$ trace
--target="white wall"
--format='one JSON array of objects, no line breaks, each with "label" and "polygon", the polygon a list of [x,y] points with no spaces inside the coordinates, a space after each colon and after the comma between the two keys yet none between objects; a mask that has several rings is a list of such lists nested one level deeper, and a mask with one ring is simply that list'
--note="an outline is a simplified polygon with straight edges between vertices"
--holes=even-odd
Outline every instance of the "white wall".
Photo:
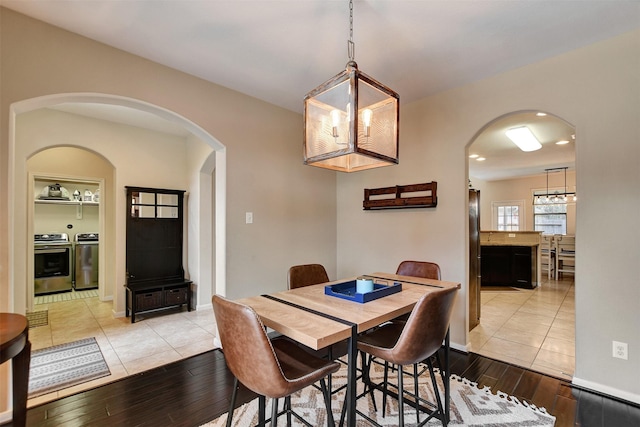
[{"label": "white wall", "polygon": [[214,223],[214,215],[215,209],[210,209],[215,197],[212,181],[213,172],[215,168],[215,153],[211,147],[194,137],[188,137],[187,142],[187,159],[189,174],[189,192],[186,198],[186,207],[187,211],[185,222],[187,241],[187,258],[185,270],[189,272],[189,277],[194,283],[196,290],[196,309],[210,306],[212,294],[215,289],[215,264],[211,262],[214,251],[214,241],[212,231]]},{"label": "white wall", "polygon": [[[373,270],[394,271],[400,260],[412,258],[439,262],[444,279],[463,283],[453,318],[452,339],[458,346],[466,343],[467,280],[468,274],[467,147],[483,126],[509,112],[525,110],[548,111],[574,125],[576,130],[577,187],[580,193],[577,213],[576,308],[576,357],[575,382],[640,403],[640,289],[637,265],[640,261],[640,228],[637,223],[640,206],[640,116],[640,31],[625,35],[402,106],[399,166],[349,175],[341,174],[338,180],[338,275],[359,274]],[[363,189],[433,181],[438,181],[438,207],[433,209],[366,212],[362,210]],[[629,360],[614,359],[611,355],[612,340],[629,343]]]}]

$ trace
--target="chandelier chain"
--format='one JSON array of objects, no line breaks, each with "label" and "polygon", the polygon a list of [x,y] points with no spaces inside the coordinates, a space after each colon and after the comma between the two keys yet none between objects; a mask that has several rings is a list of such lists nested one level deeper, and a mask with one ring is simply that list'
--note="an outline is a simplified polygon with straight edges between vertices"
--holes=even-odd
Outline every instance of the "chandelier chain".
[{"label": "chandelier chain", "polygon": [[355,45],[353,41],[353,0],[349,0],[350,20],[350,34],[348,44],[348,55],[349,61],[354,61],[355,51]]}]

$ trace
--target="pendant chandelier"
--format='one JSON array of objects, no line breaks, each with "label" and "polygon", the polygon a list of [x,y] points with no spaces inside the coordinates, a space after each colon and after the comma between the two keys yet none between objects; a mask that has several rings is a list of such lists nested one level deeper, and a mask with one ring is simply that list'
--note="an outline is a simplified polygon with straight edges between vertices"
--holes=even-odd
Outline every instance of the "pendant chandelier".
[{"label": "pendant chandelier", "polygon": [[398,164],[399,110],[399,94],[358,70],[354,57],[355,46],[353,40],[353,1],[349,0],[350,22],[350,37],[348,41],[348,61],[344,70],[306,95],[304,99],[304,137],[303,144],[305,164],[338,171],[351,172]]},{"label": "pendant chandelier", "polygon": [[[546,195],[536,195],[534,198],[534,204],[548,204],[567,203],[570,196],[573,202],[577,200],[577,196],[575,192],[567,192],[567,185],[566,174],[568,167],[561,167],[559,168],[555,168],[545,169],[547,186],[546,187]],[[549,194],[549,172],[561,171],[559,170],[564,170],[564,192],[560,192],[555,190],[553,194]]]}]

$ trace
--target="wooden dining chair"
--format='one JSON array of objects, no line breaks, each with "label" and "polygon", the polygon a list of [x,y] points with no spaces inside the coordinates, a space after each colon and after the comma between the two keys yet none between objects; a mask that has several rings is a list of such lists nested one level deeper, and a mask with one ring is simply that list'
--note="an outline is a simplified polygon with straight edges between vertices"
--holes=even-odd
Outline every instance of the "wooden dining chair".
[{"label": "wooden dining chair", "polygon": [[540,249],[541,271],[547,271],[548,280],[555,276],[555,248],[554,235],[550,234],[544,234],[541,236]]},{"label": "wooden dining chair", "polygon": [[297,265],[290,268],[288,272],[288,288],[293,289],[322,283],[329,282],[329,278],[323,265],[319,264],[305,264],[303,265]]},{"label": "wooden dining chair", "polygon": [[[212,298],[214,312],[224,355],[228,367],[235,377],[234,387],[226,426],[231,426],[237,391],[238,381],[251,390],[260,395],[260,418],[264,422],[265,397],[272,398],[271,426],[275,426],[279,415],[287,414],[287,425],[291,424],[292,415],[307,425],[310,425],[291,408],[291,394],[320,381],[327,412],[327,426],[334,426],[330,397],[324,379],[329,375],[338,371],[341,366],[336,362],[322,359],[310,354],[289,340],[277,338],[270,340],[267,335],[265,327],[257,314],[251,307],[228,300],[216,294]],[[278,398],[285,398],[284,410],[278,414]]]},{"label": "wooden dining chair", "polygon": [[563,273],[570,273],[575,275],[575,236],[567,235],[557,235],[555,238],[556,260],[555,279],[558,280],[561,278]]},{"label": "wooden dining chair", "polygon": [[[447,424],[446,412],[443,406],[433,368],[431,357],[438,352],[447,333],[456,295],[457,288],[442,288],[425,294],[415,305],[406,323],[392,322],[383,325],[367,334],[362,335],[358,340],[358,350],[369,355],[369,361],[365,363],[365,370],[370,371],[372,356],[398,366],[398,399],[399,425],[404,426],[404,394],[410,395],[417,402],[431,405],[435,408],[423,423],[439,414],[443,424]],[[416,365],[420,362],[426,363],[429,371],[436,402],[427,402],[420,397],[416,387],[412,395],[403,388],[404,365]],[[374,388],[383,390],[383,408],[386,408],[386,398],[388,390],[388,383],[385,369],[385,379],[381,384],[377,384]],[[363,377],[369,381],[370,376],[368,372]],[[417,416],[419,420],[419,405],[416,405]],[[413,378],[416,383],[419,378]],[[360,397],[367,395],[363,392]]]}]

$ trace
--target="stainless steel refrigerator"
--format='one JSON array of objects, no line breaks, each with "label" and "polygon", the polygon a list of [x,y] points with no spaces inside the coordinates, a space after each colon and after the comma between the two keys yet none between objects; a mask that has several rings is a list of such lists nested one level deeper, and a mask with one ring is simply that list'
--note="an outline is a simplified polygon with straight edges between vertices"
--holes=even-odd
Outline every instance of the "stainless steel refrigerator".
[{"label": "stainless steel refrigerator", "polygon": [[469,189],[469,286],[469,331],[480,323],[481,305],[481,298],[480,294],[481,286],[481,256],[480,233],[480,190]]}]

